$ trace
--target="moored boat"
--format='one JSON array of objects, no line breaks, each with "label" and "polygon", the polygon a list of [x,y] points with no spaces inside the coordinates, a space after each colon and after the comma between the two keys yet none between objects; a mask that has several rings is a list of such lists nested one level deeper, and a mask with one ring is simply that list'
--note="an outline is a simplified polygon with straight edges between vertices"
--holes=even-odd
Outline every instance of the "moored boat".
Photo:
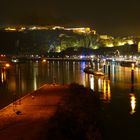
[{"label": "moored boat", "polygon": [[95,71],[93,74],[96,76],[105,76],[105,74],[103,72],[99,71]]},{"label": "moored boat", "polygon": [[99,71],[95,71],[90,67],[86,67],[84,70],[85,73],[92,74],[96,76],[105,76],[105,74],[103,72]]}]

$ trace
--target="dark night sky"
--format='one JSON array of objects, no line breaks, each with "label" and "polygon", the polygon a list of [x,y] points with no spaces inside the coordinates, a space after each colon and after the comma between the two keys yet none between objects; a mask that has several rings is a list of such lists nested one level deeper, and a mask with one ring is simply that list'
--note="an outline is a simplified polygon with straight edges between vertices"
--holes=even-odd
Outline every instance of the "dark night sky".
[{"label": "dark night sky", "polygon": [[0,0],[0,24],[7,24],[5,25],[14,24],[30,24],[51,25],[51,24],[55,25],[76,26],[90,26],[97,30],[97,32],[101,34],[120,35],[140,35],[140,13],[139,9],[140,5],[140,1],[138,0],[115,0],[117,1],[109,0],[102,1],[100,0],[70,0],[72,1],[66,0],[11,0]]}]

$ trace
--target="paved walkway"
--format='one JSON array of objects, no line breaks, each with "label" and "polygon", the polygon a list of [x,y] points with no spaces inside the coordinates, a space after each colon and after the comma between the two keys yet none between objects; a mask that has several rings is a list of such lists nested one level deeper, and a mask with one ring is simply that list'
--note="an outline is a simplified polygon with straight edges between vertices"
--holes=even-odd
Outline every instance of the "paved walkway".
[{"label": "paved walkway", "polygon": [[47,84],[42,87],[36,91],[28,95],[27,95],[20,100],[19,100],[0,110],[0,140],[40,140],[44,127],[44,126],[47,121],[54,113],[63,96],[65,96],[68,92],[68,86],[58,85],[49,85]]}]

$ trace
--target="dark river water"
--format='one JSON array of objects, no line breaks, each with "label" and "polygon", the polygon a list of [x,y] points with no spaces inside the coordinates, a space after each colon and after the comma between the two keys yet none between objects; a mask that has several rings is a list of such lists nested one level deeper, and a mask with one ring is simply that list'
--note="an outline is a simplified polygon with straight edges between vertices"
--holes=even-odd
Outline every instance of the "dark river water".
[{"label": "dark river water", "polygon": [[[92,75],[84,74],[83,70],[88,63],[86,62],[77,62],[67,61],[62,63],[61,61],[48,61],[44,62],[38,61],[32,61],[24,63],[13,64],[7,69],[2,69],[0,72],[0,109],[7,105],[11,103],[15,98],[19,98],[30,92],[34,91],[40,87],[44,84],[49,83],[54,83],[69,84],[75,82],[85,86],[89,87],[95,91],[99,91],[103,93],[98,93],[103,104],[102,109],[104,129],[107,138],[112,140],[117,139],[131,139],[135,140],[136,139],[140,139],[140,133],[139,135],[140,129],[140,68],[135,68],[134,73],[134,82],[132,85],[131,78],[131,67],[122,67],[117,64],[111,64],[111,73],[110,78],[106,77],[105,78],[99,77],[95,77]],[[99,64],[95,66],[99,68],[101,67]]]},{"label": "dark river water", "polygon": [[36,90],[44,84],[48,83],[53,84],[51,83],[69,84],[74,82],[85,85],[85,75],[83,71],[83,69],[85,66],[85,62],[79,63],[81,62],[69,62],[53,61],[41,62],[43,61],[28,61],[30,62],[22,63],[14,63],[7,69],[1,69],[0,72],[0,108],[2,108],[12,102],[15,98],[19,98],[32,91]]}]

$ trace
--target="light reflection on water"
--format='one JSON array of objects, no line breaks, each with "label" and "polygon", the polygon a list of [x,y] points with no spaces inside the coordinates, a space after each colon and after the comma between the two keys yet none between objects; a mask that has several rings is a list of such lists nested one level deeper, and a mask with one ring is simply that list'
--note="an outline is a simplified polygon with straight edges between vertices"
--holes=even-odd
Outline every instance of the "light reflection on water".
[{"label": "light reflection on water", "polygon": [[[104,130],[108,137],[106,139],[116,140],[121,139],[129,139],[127,140],[134,139],[139,139],[139,132],[140,126],[138,122],[140,121],[140,108],[139,110],[140,104],[140,68],[135,68],[134,73],[134,82],[132,82],[132,75],[131,68],[127,67],[122,67],[119,65],[113,65],[115,64],[111,65],[111,73],[110,78],[102,78],[104,79],[99,78],[95,78],[94,76],[90,78],[90,87],[95,91],[100,91],[100,98],[103,102],[103,111],[102,109],[103,114]],[[107,67],[106,70],[107,72]]]},{"label": "light reflection on water", "polygon": [[[136,108],[136,103],[138,103],[138,98],[136,95],[138,91],[140,88],[140,69],[138,68],[135,69],[135,76],[134,80],[133,91],[131,91],[131,68],[127,67],[121,67],[118,65],[111,64],[111,77],[109,80],[106,76],[105,78],[97,77],[83,73],[83,69],[90,63],[86,62],[78,62],[64,61],[66,62],[58,61],[49,61],[43,62],[37,61],[39,62],[30,62],[18,64],[14,64],[8,69],[1,69],[0,72],[0,92],[1,96],[0,101],[0,106],[2,107],[10,103],[13,99],[13,95],[17,94],[18,98],[32,91],[37,89],[41,86],[46,83],[54,83],[69,84],[73,82],[75,82],[90,88],[95,91],[99,91],[101,100],[102,100],[106,103],[114,102],[114,100],[122,99],[128,102],[129,102],[128,107],[130,104],[131,110],[128,111],[132,114],[137,111]],[[101,69],[101,64],[96,64],[98,65],[93,65],[98,68],[96,69]],[[129,97],[129,100],[126,98]]]},{"label": "light reflection on water", "polygon": [[90,75],[90,87],[93,91],[97,91],[100,92],[100,99],[107,103],[109,103],[111,99],[111,93],[110,84],[110,80],[100,77],[95,77],[92,75]]},{"label": "light reflection on water", "polygon": [[24,63],[14,64],[8,69],[1,69],[0,72],[0,97],[1,95],[0,102],[0,107],[3,107],[12,102],[15,95],[19,98],[24,95],[32,91],[37,89],[41,86],[46,83],[54,83],[69,84],[73,82],[80,83],[78,84],[85,85],[85,75],[83,71],[84,68],[86,64],[86,62],[81,63],[81,62],[71,62],[64,61],[66,62],[58,61],[50,61],[42,62],[38,61],[34,62],[30,62]]},{"label": "light reflection on water", "polygon": [[[103,78],[92,76],[94,75],[84,76],[86,77],[86,81],[85,86],[87,86],[91,88],[92,90],[101,92],[100,93],[100,99],[105,103],[116,103],[117,99],[118,101],[118,106],[124,107],[126,102],[128,102],[127,107],[130,106],[130,109],[128,113],[130,112],[131,116],[132,115],[137,111],[136,106],[138,103],[138,99],[140,103],[140,98],[137,97],[140,89],[140,68],[135,68],[134,73],[134,83],[132,83],[131,76],[131,68],[129,67],[122,67],[119,65],[113,65],[115,64],[111,65],[111,77],[109,80],[108,77]],[[124,100],[124,102],[120,102],[119,104],[119,100]],[[125,112],[127,109],[128,108],[125,108]],[[108,74],[107,72],[106,74]]]},{"label": "light reflection on water", "polygon": [[111,99],[111,95],[110,84],[110,80],[104,80],[103,83],[103,96],[101,98],[108,103],[109,103]]},{"label": "light reflection on water", "polygon": [[130,103],[131,107],[130,114],[134,115],[133,114],[137,111],[135,110],[136,108],[136,99],[135,94],[131,93],[130,96]]},{"label": "light reflection on water", "polygon": [[1,77],[1,81],[3,84],[6,80],[6,71],[4,69],[0,69]]}]

